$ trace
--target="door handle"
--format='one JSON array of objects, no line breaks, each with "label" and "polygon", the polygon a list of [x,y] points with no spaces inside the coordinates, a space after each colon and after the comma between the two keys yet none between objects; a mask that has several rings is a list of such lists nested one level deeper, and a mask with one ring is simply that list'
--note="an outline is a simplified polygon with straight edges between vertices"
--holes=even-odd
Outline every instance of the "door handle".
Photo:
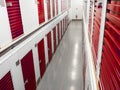
[{"label": "door handle", "polygon": [[12,7],[13,6],[12,2],[7,2],[6,6],[7,4],[7,7]]},{"label": "door handle", "polygon": [[41,60],[40,59],[39,64],[41,64]]},{"label": "door handle", "polygon": [[48,48],[48,51],[50,51],[50,48]]},{"label": "door handle", "polygon": [[38,1],[36,1],[36,4],[40,4],[40,2]]},{"label": "door handle", "polygon": [[28,79],[26,79],[24,83],[26,85],[28,83]]}]

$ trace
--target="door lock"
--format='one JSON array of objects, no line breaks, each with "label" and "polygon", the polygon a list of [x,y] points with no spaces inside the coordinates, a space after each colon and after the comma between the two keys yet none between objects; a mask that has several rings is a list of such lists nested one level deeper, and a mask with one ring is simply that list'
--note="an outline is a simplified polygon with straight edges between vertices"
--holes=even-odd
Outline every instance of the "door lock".
[{"label": "door lock", "polygon": [[28,79],[26,80],[25,80],[24,84],[26,85],[28,83]]},{"label": "door lock", "polygon": [[48,51],[50,51],[50,48],[48,48]]},{"label": "door lock", "polygon": [[7,4],[5,4],[9,7],[12,7],[13,6],[12,2],[7,2]]},{"label": "door lock", "polygon": [[41,64],[41,60],[40,59],[39,64]]}]

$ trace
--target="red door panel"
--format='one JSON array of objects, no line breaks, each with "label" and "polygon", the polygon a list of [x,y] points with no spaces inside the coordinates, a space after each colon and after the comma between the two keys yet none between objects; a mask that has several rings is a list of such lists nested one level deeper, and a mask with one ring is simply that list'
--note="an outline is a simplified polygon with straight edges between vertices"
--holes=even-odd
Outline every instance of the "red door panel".
[{"label": "red door panel", "polygon": [[0,90],[14,90],[12,79],[10,71],[0,80]]},{"label": "red door panel", "polygon": [[41,78],[42,78],[44,74],[46,69],[45,56],[45,52],[44,43],[44,39],[42,39],[38,44],[38,50],[39,60],[40,70],[40,74]]},{"label": "red door panel", "polygon": [[56,26],[53,30],[54,40],[54,53],[56,50]]},{"label": "red door panel", "polygon": [[22,58],[21,63],[23,75],[24,80],[25,90],[35,90],[36,88],[35,74],[34,69],[33,58],[32,49],[29,53],[28,51],[28,54],[27,54]]},{"label": "red door panel", "polygon": [[47,0],[47,7],[48,19],[51,19],[51,11],[50,4],[50,0]]},{"label": "red door panel", "polygon": [[63,18],[63,35],[65,31],[65,20]]},{"label": "red door panel", "polygon": [[44,0],[38,0],[38,12],[39,20],[39,24],[44,23],[42,22],[46,22],[45,21],[44,8]]},{"label": "red door panel", "polygon": [[51,33],[50,31],[47,35],[47,41],[48,47],[48,51],[49,63],[51,61],[52,57],[52,48],[51,37]]},{"label": "red door panel", "polygon": [[62,33],[61,35],[62,30],[61,26],[61,22],[59,22],[59,29],[60,41],[62,38]]},{"label": "red door panel", "polygon": [[61,39],[63,35],[63,25],[61,20]]},{"label": "red door panel", "polygon": [[53,18],[55,15],[55,4],[54,0],[52,0],[52,4],[53,14]]},{"label": "red door panel", "polygon": [[22,22],[20,9],[19,0],[6,0],[7,11],[10,25],[12,37],[14,39],[22,34],[23,34],[23,27]]},{"label": "red door panel", "polygon": [[58,0],[56,0],[56,13],[58,16]]},{"label": "red door panel", "polygon": [[60,33],[59,24],[57,24],[58,36],[58,45],[60,42]]}]

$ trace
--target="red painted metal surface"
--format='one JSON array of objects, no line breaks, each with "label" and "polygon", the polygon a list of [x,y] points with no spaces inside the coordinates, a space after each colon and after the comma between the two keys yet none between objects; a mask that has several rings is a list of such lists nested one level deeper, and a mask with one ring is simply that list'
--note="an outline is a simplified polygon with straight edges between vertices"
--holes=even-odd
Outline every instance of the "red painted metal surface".
[{"label": "red painted metal surface", "polygon": [[47,0],[47,7],[48,19],[51,19],[51,9],[50,0]]},{"label": "red painted metal surface", "polygon": [[[91,48],[93,48],[92,51],[93,52],[95,67],[97,63],[98,53],[98,49],[99,39],[100,31],[101,17],[102,8],[98,3],[98,1],[95,1],[95,9],[94,7],[95,11],[94,9],[94,15],[93,28],[92,41],[92,43],[93,47]],[[91,28],[91,27],[90,26],[90,28]]]},{"label": "red painted metal surface", "polygon": [[23,28],[21,14],[20,9],[19,0],[6,0],[6,3],[8,15],[10,25],[12,37],[14,39],[23,34]]},{"label": "red painted metal surface", "polygon": [[58,45],[60,42],[60,34],[59,23],[57,25],[58,37]]},{"label": "red painted metal surface", "polygon": [[49,63],[51,61],[52,57],[52,46],[51,37],[51,33],[50,31],[47,35],[47,41],[48,47],[48,51]]},{"label": "red painted metal surface", "polygon": [[53,31],[54,43],[54,53],[56,50],[56,27],[54,27]]},{"label": "red painted metal surface", "polygon": [[62,20],[60,26],[61,24],[61,39],[63,35],[63,22]]},{"label": "red painted metal surface", "polygon": [[62,38],[62,36],[61,31],[62,33],[61,28],[61,22],[59,22],[59,31],[60,41]]},{"label": "red painted metal surface", "polygon": [[38,12],[39,20],[39,24],[43,23],[44,21],[45,23],[45,19],[44,8],[44,0],[38,0]]},{"label": "red painted metal surface", "polygon": [[[120,86],[119,87],[120,77],[119,79],[120,75],[120,72],[119,71],[120,67],[115,66],[118,64],[114,61],[114,57],[110,48],[110,44],[107,39],[109,38],[106,38],[108,37],[104,38],[104,43],[102,57],[102,65],[101,70],[101,74],[99,74],[103,77],[100,78],[104,80],[101,80],[105,83],[103,85],[106,89],[103,90],[119,90]],[[106,75],[107,75],[107,77],[102,75],[106,74],[104,73],[107,73]],[[102,68],[102,67],[106,67],[104,68]],[[107,80],[105,79],[108,78]],[[107,86],[108,85],[110,86]]]},{"label": "red painted metal surface", "polygon": [[58,0],[56,0],[56,13],[58,16]]},{"label": "red painted metal surface", "polygon": [[30,51],[22,58],[21,63],[23,76],[24,80],[25,90],[36,90],[36,86],[35,75],[34,66],[33,57],[32,50]]},{"label": "red painted metal surface", "polygon": [[53,14],[53,18],[55,15],[55,2],[56,1],[52,0],[52,6]]},{"label": "red painted metal surface", "polygon": [[0,80],[0,90],[14,90],[12,79],[10,71]]},{"label": "red painted metal surface", "polygon": [[[102,60],[101,64],[102,62],[100,73],[100,82],[102,83],[100,87],[104,87],[105,88],[99,90],[120,90],[120,84],[119,86],[120,80],[120,18],[119,20],[120,14],[120,2],[116,0],[114,1],[110,1],[107,6],[106,20],[105,27],[104,36],[104,40],[102,56]],[[105,79],[108,78],[107,80]]]},{"label": "red painted metal surface", "polygon": [[38,44],[38,50],[39,62],[40,70],[40,74],[41,78],[42,78],[44,74],[46,69],[46,65],[45,54],[45,50],[44,43],[44,39],[42,39]]},{"label": "red painted metal surface", "polygon": [[63,20],[63,34],[65,31],[65,17]]}]

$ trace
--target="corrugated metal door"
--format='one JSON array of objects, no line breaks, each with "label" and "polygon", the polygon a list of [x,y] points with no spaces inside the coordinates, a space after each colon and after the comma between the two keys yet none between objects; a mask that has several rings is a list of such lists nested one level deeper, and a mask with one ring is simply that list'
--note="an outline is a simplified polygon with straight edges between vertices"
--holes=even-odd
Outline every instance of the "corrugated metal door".
[{"label": "corrugated metal door", "polygon": [[56,13],[58,16],[58,0],[56,0]]},{"label": "corrugated metal door", "polygon": [[51,37],[51,33],[50,31],[47,35],[47,41],[48,47],[48,51],[49,63],[51,61],[52,57],[52,48]]},{"label": "corrugated metal door", "polygon": [[120,1],[116,0],[111,0],[109,1],[108,2],[107,7],[106,18],[104,34],[103,44],[102,53],[101,67],[100,74],[100,90],[120,90]]},{"label": "corrugated metal door", "polygon": [[39,24],[43,23],[44,21],[45,23],[45,19],[44,8],[44,0],[38,0],[38,12],[39,20]]},{"label": "corrugated metal door", "polygon": [[56,1],[52,0],[52,6],[53,14],[53,18],[55,15],[55,2]]},{"label": "corrugated metal door", "polygon": [[12,84],[12,79],[10,71],[0,80],[0,90],[14,90],[13,83]]},{"label": "corrugated metal door", "polygon": [[44,43],[44,39],[42,39],[38,44],[38,50],[39,60],[40,70],[40,74],[41,78],[42,78],[44,74],[46,69],[45,56],[45,50]]},{"label": "corrugated metal door", "polygon": [[22,58],[21,63],[23,75],[24,80],[25,90],[36,90],[36,85],[35,74],[33,61],[33,57],[32,50],[29,52]]},{"label": "corrugated metal door", "polygon": [[63,35],[63,23],[62,22],[64,21],[61,21],[61,39]]},{"label": "corrugated metal door", "polygon": [[95,1],[95,6],[94,15],[93,28],[92,41],[92,43],[93,47],[92,48],[94,61],[95,67],[97,63],[98,51],[99,38],[100,30],[101,18],[102,6],[103,5],[99,4],[99,1]]},{"label": "corrugated metal door", "polygon": [[56,50],[56,28],[55,26],[53,30],[54,42],[54,53]]},{"label": "corrugated metal door", "polygon": [[51,11],[50,4],[50,0],[47,0],[47,7],[48,19],[51,19]]},{"label": "corrugated metal door", "polygon": [[63,20],[63,35],[65,31],[65,17]]},{"label": "corrugated metal door", "polygon": [[11,30],[12,38],[14,39],[22,34],[23,34],[23,27],[22,22],[20,9],[19,0],[6,0],[7,11],[8,13],[9,21]]},{"label": "corrugated metal door", "polygon": [[60,34],[59,23],[57,24],[58,36],[58,45],[60,42]]}]

